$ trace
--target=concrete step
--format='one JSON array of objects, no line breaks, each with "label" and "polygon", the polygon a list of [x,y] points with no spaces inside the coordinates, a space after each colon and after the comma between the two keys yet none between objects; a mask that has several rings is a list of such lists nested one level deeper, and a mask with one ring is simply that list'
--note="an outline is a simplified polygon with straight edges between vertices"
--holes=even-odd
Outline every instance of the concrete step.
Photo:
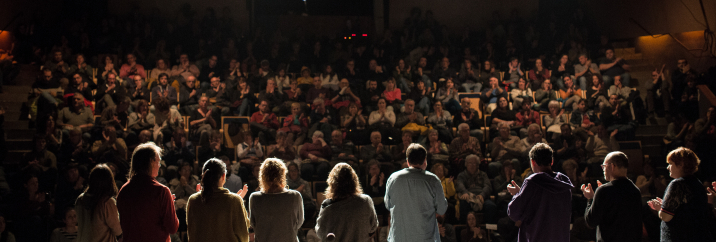
[{"label": "concrete step", "polygon": [[32,141],[32,137],[28,137],[30,138],[12,139],[7,139],[6,141],[7,149],[10,150],[28,150],[33,149],[34,145]]},{"label": "concrete step", "polygon": [[663,142],[663,135],[636,135],[636,139],[641,141],[642,143],[642,145],[661,145]]},{"label": "concrete step", "polygon": [[32,139],[36,131],[35,129],[30,129],[24,128],[26,129],[6,129],[5,131],[7,140],[8,139]]},{"label": "concrete step", "polygon": [[18,129],[29,129],[28,125],[29,121],[25,120],[6,120],[4,124],[4,128],[7,132],[7,130]]}]

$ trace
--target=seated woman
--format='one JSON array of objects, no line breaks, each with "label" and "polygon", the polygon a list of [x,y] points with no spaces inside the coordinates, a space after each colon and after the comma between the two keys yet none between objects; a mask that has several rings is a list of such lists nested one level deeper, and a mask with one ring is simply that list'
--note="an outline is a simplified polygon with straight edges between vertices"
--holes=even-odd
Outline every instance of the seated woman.
[{"label": "seated woman", "polygon": [[449,151],[447,145],[438,139],[439,135],[437,129],[432,129],[428,131],[428,138],[426,144],[424,144],[428,152],[428,163],[431,164],[443,163],[446,164],[449,162]]},{"label": "seated woman", "polygon": [[587,104],[588,108],[594,110],[602,110],[608,103],[608,96],[607,87],[605,87],[602,79],[598,74],[593,74],[591,77],[592,83],[591,87],[586,90],[586,94]]},{"label": "seated woman", "polygon": [[448,170],[443,163],[436,163],[432,165],[431,172],[437,176],[441,182],[443,190],[444,195],[447,200],[449,204],[446,213],[445,211],[446,220],[453,222],[457,220],[456,208],[457,200],[455,185],[452,177],[446,177]]},{"label": "seated woman", "polygon": [[393,71],[393,77],[396,81],[400,89],[406,92],[406,93],[411,92],[410,85],[408,84],[412,79],[412,75],[411,66],[406,64],[404,59],[400,59],[399,61],[398,59],[398,64],[395,71]]},{"label": "seated woman", "polygon": [[562,124],[567,123],[567,116],[568,115],[564,114],[565,110],[561,108],[559,102],[555,100],[549,102],[549,115],[544,116],[544,127],[546,128],[547,138],[548,141],[550,141],[554,138],[551,136],[561,134],[561,128],[560,128]]},{"label": "seated woman", "polygon": [[403,103],[401,95],[401,89],[397,88],[396,84],[394,79],[389,79],[386,84],[386,88],[384,91],[381,96],[386,99],[387,104],[392,108],[394,112],[399,111],[402,103]]},{"label": "seated woman", "polygon": [[309,123],[307,118],[301,110],[301,105],[296,102],[291,105],[291,114],[284,119],[282,127],[278,130],[293,135],[294,140],[294,146],[302,144],[308,130]]},{"label": "seated woman", "polygon": [[[185,162],[180,165],[178,172],[180,176],[173,179],[169,182],[172,193],[176,196],[177,202],[181,200],[186,201],[190,196],[196,192],[196,185],[200,183],[199,178],[195,175],[192,174],[192,166],[190,162]],[[175,208],[179,209],[184,208],[183,206],[178,206]]]},{"label": "seated woman", "polygon": [[444,143],[448,143],[452,142],[453,137],[452,132],[453,123],[452,122],[452,117],[449,112],[443,109],[442,102],[435,102],[433,106],[435,112],[431,113],[428,117],[426,122],[432,125],[433,129],[437,130],[439,135],[439,139]]},{"label": "seated woman", "polygon": [[293,141],[289,139],[288,134],[282,131],[278,131],[276,135],[276,144],[269,147],[268,151],[269,153],[267,157],[273,157],[278,158],[286,162],[290,162],[296,160],[296,151],[293,145]]},{"label": "seated woman", "polygon": [[408,98],[413,100],[417,103],[415,104],[417,111],[421,112],[425,116],[427,116],[430,110],[430,106],[431,101],[430,100],[431,92],[427,90],[424,82],[420,81],[416,82],[416,88],[408,94]]},{"label": "seated woman", "polygon": [[442,106],[452,115],[455,115],[459,113],[461,109],[460,102],[458,98],[458,89],[454,85],[452,78],[448,78],[444,87],[439,88],[435,96],[436,102],[441,102]]},{"label": "seated woman", "polygon": [[513,106],[516,107],[521,107],[522,105],[523,100],[528,97],[530,98],[530,105],[532,104],[533,96],[532,89],[527,85],[527,81],[523,78],[520,78],[517,84],[516,88],[514,88],[510,90],[510,96],[513,101]]},{"label": "seated woman", "polygon": [[543,81],[540,89],[536,91],[534,97],[539,106],[539,110],[543,111],[547,111],[549,103],[554,100],[557,100],[557,95],[556,91],[552,89],[551,81],[548,79]]},{"label": "seated woman", "polygon": [[365,127],[367,123],[366,119],[363,116],[356,103],[350,103],[348,114],[342,116],[341,126],[342,126],[346,133],[346,139],[350,140],[356,145],[365,145],[370,143],[369,136],[370,135],[369,130]]},{"label": "seated woman", "polygon": [[[497,132],[498,128],[501,124],[505,124],[510,127],[511,131],[514,128],[520,129],[522,127],[516,126],[516,112],[509,109],[508,103],[505,97],[498,97],[498,106],[492,113],[492,122],[490,126],[490,130],[491,134],[490,137],[496,137]],[[514,134],[512,135],[516,135],[515,131]]]},{"label": "seated woman", "polygon": [[582,91],[576,86],[575,86],[571,76],[564,76],[563,78],[564,88],[559,90],[560,97],[564,103],[564,108],[569,111],[577,109],[577,102],[585,97],[582,96]]},{"label": "seated woman", "polygon": [[519,134],[520,138],[525,138],[528,133],[528,127],[532,124],[541,124],[539,112],[532,110],[532,101],[531,97],[526,97],[521,106],[521,108],[518,113],[517,111],[515,125],[519,127]]},{"label": "seated woman", "polygon": [[397,139],[400,135],[399,131],[394,127],[396,116],[393,111],[387,109],[387,104],[386,99],[380,98],[378,101],[378,110],[371,112],[368,122],[371,131],[380,131],[382,135],[382,141],[381,143],[390,145],[394,143],[393,141]]},{"label": "seated woman", "polygon": [[310,183],[300,177],[300,171],[298,165],[294,162],[288,162],[288,174],[286,179],[288,188],[299,192],[303,200],[304,214],[304,223],[312,221],[316,212],[316,205],[312,197],[312,188]]},{"label": "seated woman", "polygon": [[543,67],[543,62],[540,58],[535,60],[535,65],[534,69],[533,69],[528,72],[528,78],[529,78],[532,85],[530,86],[534,89],[538,89],[542,84],[545,80],[549,80],[550,78],[550,71],[547,69]]},{"label": "seated woman", "polygon": [[480,225],[477,220],[477,216],[472,211],[467,214],[467,227],[461,231],[461,242],[486,242],[488,241],[487,237],[486,232],[481,229]]},{"label": "seated woman", "polygon": [[226,181],[227,171],[225,163],[219,159],[213,158],[205,163],[202,169],[201,191],[191,195],[188,201],[186,210],[188,231],[187,236],[189,240],[204,239],[211,241],[248,241],[249,237],[249,221],[243,200],[248,190],[246,185],[236,194],[231,192],[223,186]]},{"label": "seated woman", "polygon": [[328,185],[326,192],[326,200],[324,200],[316,223],[315,230],[319,238],[325,238],[330,233],[335,233],[335,241],[369,241],[372,233],[376,231],[378,224],[377,216],[374,207],[373,201],[369,196],[361,194],[362,190],[356,174],[349,164],[345,163],[338,163],[332,170],[327,181]]}]

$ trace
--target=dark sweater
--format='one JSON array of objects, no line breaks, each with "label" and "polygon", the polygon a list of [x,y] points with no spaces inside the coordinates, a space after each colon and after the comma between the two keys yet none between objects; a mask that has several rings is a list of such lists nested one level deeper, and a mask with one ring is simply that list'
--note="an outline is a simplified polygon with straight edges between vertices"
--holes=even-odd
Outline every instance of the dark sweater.
[{"label": "dark sweater", "polygon": [[584,215],[586,223],[591,227],[597,227],[597,241],[641,241],[642,224],[641,203],[641,199],[640,190],[636,187],[632,181],[626,178],[621,178],[605,184],[596,189],[594,198],[587,201],[587,208]]}]

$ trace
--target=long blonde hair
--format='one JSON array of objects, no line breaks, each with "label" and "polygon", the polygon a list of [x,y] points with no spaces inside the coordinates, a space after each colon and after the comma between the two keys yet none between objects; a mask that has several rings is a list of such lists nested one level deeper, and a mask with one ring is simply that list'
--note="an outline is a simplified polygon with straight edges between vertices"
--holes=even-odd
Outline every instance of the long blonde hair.
[{"label": "long blonde hair", "polygon": [[267,158],[262,164],[260,169],[258,178],[260,191],[266,193],[269,189],[274,188],[282,188],[286,187],[286,175],[288,170],[283,161],[277,158]]},{"label": "long blonde hair", "polygon": [[325,194],[326,198],[336,200],[344,199],[355,195],[359,195],[363,193],[358,177],[352,167],[346,163],[341,162],[337,164],[331,171],[327,180],[328,186],[326,189]]}]

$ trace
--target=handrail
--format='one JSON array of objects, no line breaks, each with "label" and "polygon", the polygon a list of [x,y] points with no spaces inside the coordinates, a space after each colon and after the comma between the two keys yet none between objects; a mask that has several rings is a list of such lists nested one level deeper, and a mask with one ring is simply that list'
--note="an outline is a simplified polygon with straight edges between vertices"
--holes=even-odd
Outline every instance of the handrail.
[{"label": "handrail", "polygon": [[705,97],[709,102],[712,106],[716,106],[716,95],[712,92],[708,86],[704,85],[698,85],[697,87],[700,91],[703,97]]}]

